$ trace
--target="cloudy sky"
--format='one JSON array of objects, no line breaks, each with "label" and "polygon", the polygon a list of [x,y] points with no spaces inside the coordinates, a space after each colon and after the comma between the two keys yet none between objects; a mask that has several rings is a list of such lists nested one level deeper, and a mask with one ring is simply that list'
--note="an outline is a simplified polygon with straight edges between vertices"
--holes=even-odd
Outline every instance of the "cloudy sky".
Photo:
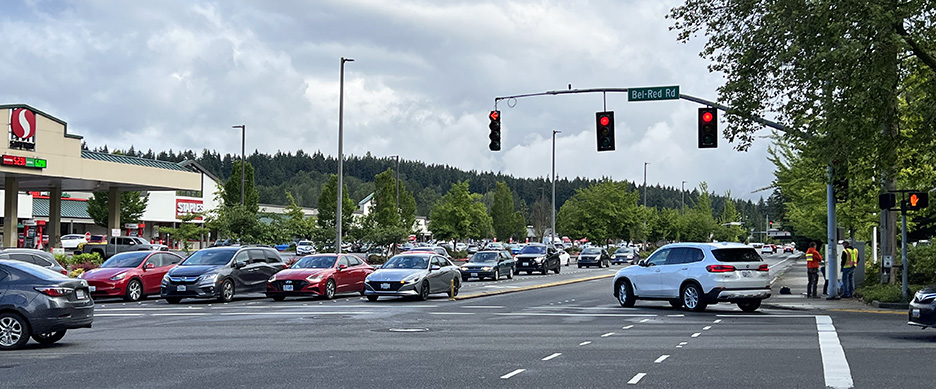
[{"label": "cloudy sky", "polygon": [[215,150],[223,153],[240,153],[240,131],[231,125],[247,125],[247,149],[268,153],[304,151],[337,155],[340,57],[348,57],[345,76],[344,154],[390,156],[525,177],[547,177],[550,171],[552,130],[562,131],[556,139],[557,174],[562,177],[604,177],[641,182],[646,161],[648,183],[690,188],[705,180],[712,191],[755,200],[770,193],[751,191],[770,185],[773,167],[765,158],[769,139],[758,139],[748,152],[737,152],[722,138],[719,149],[696,149],[696,104],[686,101],[627,102],[626,94],[607,94],[607,106],[616,116],[616,152],[596,152],[595,112],[604,110],[601,93],[522,98],[512,107],[501,101],[504,149],[500,152],[488,151],[488,115],[495,97],[567,89],[679,85],[681,93],[714,101],[723,77],[706,71],[707,62],[697,56],[704,42],[678,43],[665,16],[680,0],[496,1],[343,0],[339,1],[5,1],[0,23],[4,46],[0,53],[0,104],[25,103],[68,122],[69,132],[83,136],[90,147]]}]

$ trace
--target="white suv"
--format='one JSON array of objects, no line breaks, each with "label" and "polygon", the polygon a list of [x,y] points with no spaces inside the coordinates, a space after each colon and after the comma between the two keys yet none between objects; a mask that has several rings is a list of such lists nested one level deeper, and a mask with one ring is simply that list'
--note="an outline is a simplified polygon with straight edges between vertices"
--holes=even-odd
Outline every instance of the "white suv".
[{"label": "white suv", "polygon": [[768,267],[753,247],[736,243],[674,243],[662,247],[636,266],[625,267],[616,273],[613,283],[613,293],[623,307],[632,307],[637,299],[658,300],[668,300],[673,307],[683,307],[695,311],[703,311],[707,305],[722,302],[736,303],[744,312],[752,312],[759,308],[763,299],[770,297],[769,276]]}]

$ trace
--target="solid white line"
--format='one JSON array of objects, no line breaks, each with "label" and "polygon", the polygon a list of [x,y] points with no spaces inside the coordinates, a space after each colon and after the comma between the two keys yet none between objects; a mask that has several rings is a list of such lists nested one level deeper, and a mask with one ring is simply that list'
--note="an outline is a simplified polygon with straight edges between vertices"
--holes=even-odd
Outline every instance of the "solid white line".
[{"label": "solid white line", "polygon": [[540,360],[544,361],[547,361],[562,355],[562,353],[554,353]]},{"label": "solid white line", "polygon": [[727,314],[717,314],[716,317],[731,318],[766,318],[770,319],[781,318],[811,318],[818,317],[815,315],[804,315],[788,314],[790,315],[782,314],[760,315],[749,315]]},{"label": "solid white line", "polygon": [[670,356],[668,355],[663,355],[654,361],[654,363],[660,363],[667,359]]},{"label": "solid white line", "polygon": [[692,338],[696,338],[700,336],[702,334],[700,333],[695,333],[691,335]]},{"label": "solid white line", "polygon": [[646,376],[646,373],[637,373],[632,379],[627,382],[627,384],[635,385],[636,384],[645,376]]},{"label": "solid white line", "polygon": [[616,333],[612,332],[607,333],[600,336],[603,338],[608,337],[613,335]]},{"label": "solid white line", "polygon": [[847,359],[838,337],[830,316],[815,316],[816,321],[820,348],[822,359],[826,387],[833,388],[852,388],[854,384]]},{"label": "solid white line", "polygon": [[327,312],[307,311],[305,312],[222,312],[218,314],[223,315],[253,315],[257,316],[270,315],[352,315],[369,314],[373,313],[368,311],[346,312]]},{"label": "solid white line", "polygon": [[210,315],[207,313],[153,313],[155,314],[151,314],[151,316],[205,316]]},{"label": "solid white line", "polygon": [[95,313],[94,316],[97,317],[131,317],[142,316],[145,314],[125,313],[116,313],[112,314],[104,313]]},{"label": "solid white line", "polygon": [[518,369],[516,370],[500,377],[502,379],[508,379],[526,370],[527,369]]},{"label": "solid white line", "polygon": [[707,330],[711,329],[712,326],[705,326],[704,328],[703,326],[703,331],[707,331]]},{"label": "solid white line", "polygon": [[721,322],[722,320],[720,319],[718,319],[714,321],[713,324],[717,324]]},{"label": "solid white line", "polygon": [[473,309],[500,309],[505,307],[503,306],[465,306],[462,308]]},{"label": "solid white line", "polygon": [[581,343],[578,345],[581,346],[587,345],[593,343],[590,341],[585,341]]},{"label": "solid white line", "polygon": [[435,315],[473,315],[476,313],[472,312],[431,312],[428,314]]},{"label": "solid white line", "polygon": [[529,313],[494,313],[495,315],[504,316],[548,316],[571,317],[649,317],[654,317],[657,315],[647,314],[586,314],[564,313],[541,313],[531,312]]},{"label": "solid white line", "polygon": [[685,315],[683,314],[674,314],[670,315],[666,315],[669,317],[685,317]]},{"label": "solid white line", "polygon": [[129,308],[103,308],[94,310],[97,312],[122,311],[152,311],[175,310],[184,310],[203,309],[200,307],[192,307],[188,308],[176,307],[168,307],[170,308],[162,307],[133,307]]},{"label": "solid white line", "polygon": [[633,325],[630,325],[622,327],[622,329],[626,330],[629,329],[633,328],[635,326]]}]

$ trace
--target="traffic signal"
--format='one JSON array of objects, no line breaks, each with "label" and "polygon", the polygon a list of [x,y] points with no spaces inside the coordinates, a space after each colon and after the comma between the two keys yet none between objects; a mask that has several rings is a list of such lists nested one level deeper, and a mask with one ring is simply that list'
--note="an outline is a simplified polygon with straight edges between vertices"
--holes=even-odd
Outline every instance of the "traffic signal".
[{"label": "traffic signal", "polygon": [[914,192],[909,194],[908,199],[906,205],[906,210],[919,210],[928,207],[928,192]]},{"label": "traffic signal", "polygon": [[879,209],[884,210],[890,210],[896,206],[896,197],[895,193],[885,193],[879,195]]},{"label": "traffic signal", "polygon": [[718,141],[717,108],[698,108],[698,148],[717,148]]},{"label": "traffic signal", "polygon": [[495,110],[490,112],[489,116],[490,122],[489,126],[490,130],[490,134],[489,136],[490,140],[489,149],[492,151],[501,151],[501,134],[500,111]]},{"label": "traffic signal", "polygon": [[608,111],[606,112],[596,112],[597,138],[597,151],[611,151],[615,150],[614,127],[614,111]]}]

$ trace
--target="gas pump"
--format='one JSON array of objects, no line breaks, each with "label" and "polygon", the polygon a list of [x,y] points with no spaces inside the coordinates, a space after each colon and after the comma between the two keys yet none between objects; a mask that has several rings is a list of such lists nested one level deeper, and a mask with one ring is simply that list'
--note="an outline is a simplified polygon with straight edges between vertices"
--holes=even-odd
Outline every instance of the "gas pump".
[{"label": "gas pump", "polygon": [[144,233],[145,223],[128,223],[124,225],[124,230],[126,231],[125,236],[134,237],[142,237]]},{"label": "gas pump", "polygon": [[45,221],[40,220],[38,221],[30,219],[31,220],[24,220],[23,225],[24,229],[23,234],[23,242],[21,247],[30,248],[42,248],[43,243],[42,239],[43,235],[43,230],[45,226]]}]

